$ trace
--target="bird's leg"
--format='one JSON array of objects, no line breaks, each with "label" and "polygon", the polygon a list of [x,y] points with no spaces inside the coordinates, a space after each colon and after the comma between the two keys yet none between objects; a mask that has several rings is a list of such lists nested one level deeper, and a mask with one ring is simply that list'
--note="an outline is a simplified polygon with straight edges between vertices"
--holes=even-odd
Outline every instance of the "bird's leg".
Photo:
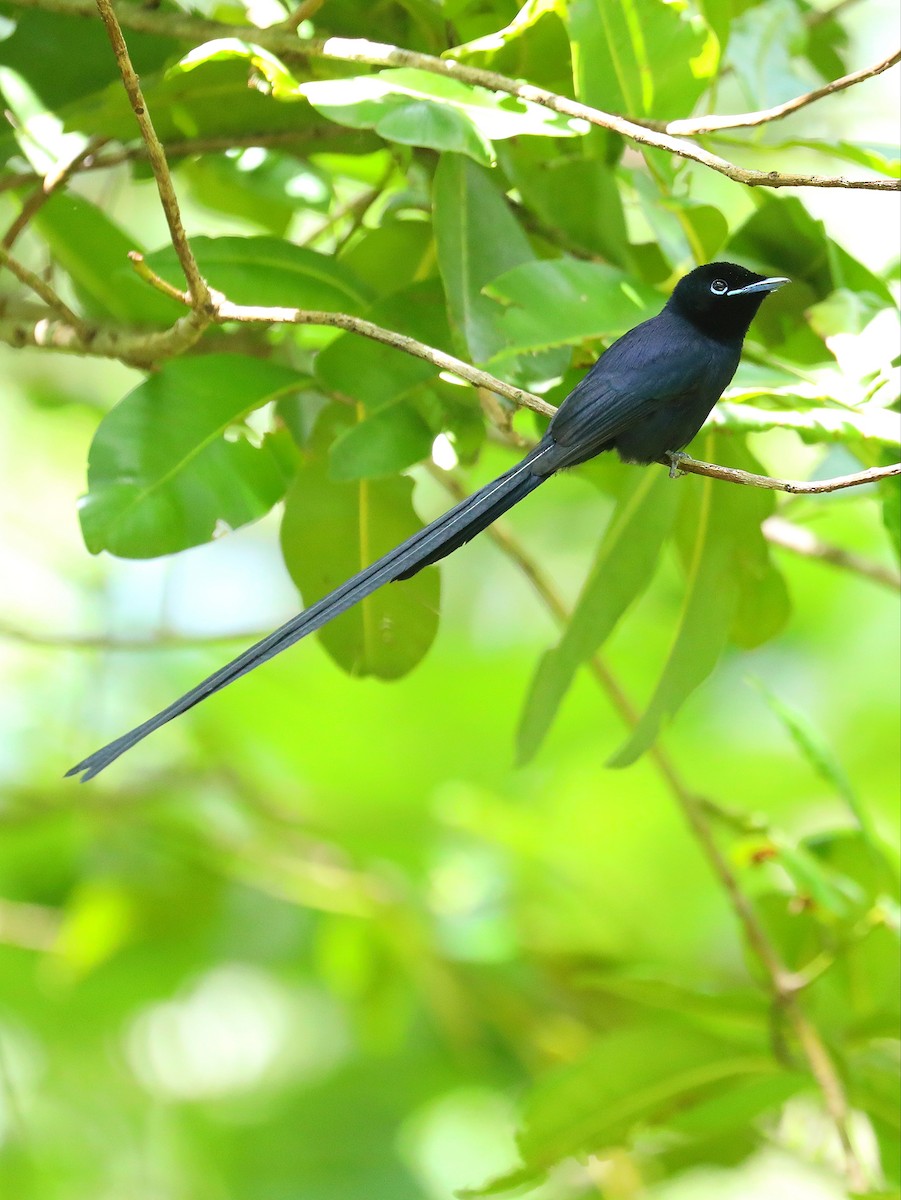
[{"label": "bird's leg", "polygon": [[680,471],[680,463],[687,461],[691,461],[691,456],[681,451],[666,451],[665,456],[669,461],[669,475],[672,480],[685,472]]}]

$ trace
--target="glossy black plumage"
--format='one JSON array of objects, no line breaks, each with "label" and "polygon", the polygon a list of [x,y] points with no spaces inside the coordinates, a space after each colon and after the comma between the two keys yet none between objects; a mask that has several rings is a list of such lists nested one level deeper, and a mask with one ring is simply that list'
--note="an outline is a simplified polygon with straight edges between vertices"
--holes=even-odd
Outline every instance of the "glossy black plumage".
[{"label": "glossy black plumage", "polygon": [[763,277],[735,264],[716,263],[697,268],[681,280],[661,313],[624,334],[604,354],[560,406],[539,444],[518,464],[236,658],[159,713],[80,762],[67,773],[88,780],[147,735],[328,622],[390,581],[406,578],[463,545],[556,472],[585,461],[606,450],[615,449],[624,460],[648,464],[682,448],[692,440],[734,374],[740,358],[744,335],[765,296],[788,280]]}]

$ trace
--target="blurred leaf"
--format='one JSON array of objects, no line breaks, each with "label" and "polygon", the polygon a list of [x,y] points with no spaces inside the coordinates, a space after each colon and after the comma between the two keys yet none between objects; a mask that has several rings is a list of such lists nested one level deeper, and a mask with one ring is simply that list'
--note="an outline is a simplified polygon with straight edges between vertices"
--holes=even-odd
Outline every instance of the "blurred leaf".
[{"label": "blurred leaf", "polygon": [[[185,309],[138,278],[128,258],[129,251],[142,249],[136,241],[126,234],[89,201],[71,192],[53,194],[34,216],[31,223],[46,242],[54,259],[71,278],[79,298],[90,316],[113,319],[130,324],[168,325],[184,315]],[[177,286],[184,287],[184,278],[181,274],[176,280]]]},{"label": "blurred leaf", "polygon": [[[651,745],[667,719],[672,717],[691,692],[710,674],[724,649],[729,632],[743,645],[754,645],[771,636],[783,625],[789,611],[783,584],[775,577],[760,526],[773,507],[773,497],[754,488],[734,487],[709,488],[706,478],[702,486],[685,492],[678,528],[686,572],[686,590],[669,655],[651,700],[628,740],[607,764],[615,768],[631,764]],[[707,461],[720,461],[717,442],[709,437],[702,447]],[[733,441],[727,456],[734,460],[741,449]]]},{"label": "blurred leaf", "polygon": [[502,315],[495,304],[481,293],[484,285],[514,267],[534,257],[528,242],[487,172],[459,155],[444,154],[441,158],[434,179],[434,224],[439,264],[454,334],[476,362],[484,362],[506,344],[506,335],[501,324]]},{"label": "blurred leaf", "polygon": [[[314,442],[287,495],[281,530],[282,551],[289,572],[308,607],[421,528],[411,504],[412,481],[403,477],[353,483],[335,481],[329,470],[329,449],[336,435],[353,426],[345,410],[333,407],[321,415]],[[413,669],[427,652],[437,632],[440,583],[437,569],[428,567],[409,580],[387,585],[321,629],[317,637],[337,664],[351,674],[396,679]]]},{"label": "blurred leaf", "polygon": [[690,112],[716,70],[720,54],[717,39],[701,17],[672,5],[650,0],[571,0],[566,12],[576,67],[577,97],[602,110],[637,117],[675,118]]},{"label": "blurred leaf", "polygon": [[860,829],[865,833],[871,844],[875,845],[875,837],[866,811],[854,789],[846,772],[829,744],[806,714],[788,704],[767,687],[760,679],[751,678],[751,682],[760,693],[771,710],[786,730],[798,749],[816,774],[826,781],[845,802]]},{"label": "blurred leaf", "polygon": [[251,154],[245,151],[237,157],[209,154],[183,162],[178,171],[177,179],[188,183],[198,203],[210,209],[239,217],[276,235],[284,235],[296,209],[328,212],[333,197],[330,181],[310,166],[281,154],[259,150]]},{"label": "blurred leaf", "polygon": [[235,38],[221,38],[202,43],[180,59],[168,72],[169,77],[173,78],[209,63],[237,58],[244,60],[254,67],[266,82],[273,95],[281,99],[295,97],[299,84],[286,66],[271,52],[258,45]]},{"label": "blurred leaf", "polygon": [[845,141],[825,141],[793,138],[771,148],[780,150],[797,148],[813,150],[841,160],[863,166],[883,176],[895,179],[901,177],[901,164],[897,147],[882,145],[852,143]]},{"label": "blurred leaf", "polygon": [[601,255],[614,266],[626,267],[631,256],[621,194],[613,168],[595,158],[563,156],[543,142],[521,140],[499,148],[501,164],[512,185],[516,187],[528,208],[536,213],[549,231],[559,231],[576,246]]},{"label": "blurred leaf", "polygon": [[[191,246],[201,270],[210,285],[221,291],[234,303],[256,306],[278,306],[359,313],[366,305],[368,293],[348,268],[328,256],[272,237],[256,236],[252,237],[197,237],[192,239]],[[179,287],[180,268],[173,246],[167,246],[145,257],[152,270]]]},{"label": "blurred leaf", "polygon": [[[115,80],[121,93],[118,70],[104,30],[98,23],[61,12],[15,9],[15,26],[0,42],[0,65],[11,68],[21,75],[49,109],[56,109],[97,92],[99,88]],[[132,29],[129,33],[129,53],[136,71],[142,75],[154,72],[172,54],[172,43],[168,37],[136,32]]]},{"label": "blurred leaf", "polygon": [[424,221],[398,219],[385,222],[375,229],[367,229],[339,257],[375,295],[381,296],[400,291],[425,277],[425,268],[431,265],[430,275],[436,273],[433,236],[430,224]]},{"label": "blurred leaf", "polygon": [[[295,102],[285,102],[249,84],[248,62],[235,57],[206,62],[187,72],[181,71],[142,78],[142,90],[158,136],[164,142],[235,136],[243,145],[248,134],[259,133],[263,144],[275,133],[295,133],[306,154],[327,147],[334,149],[354,147],[359,151],[376,143],[369,135],[327,126],[315,111]],[[71,105],[62,111],[67,129],[112,137],[127,143],[136,141],[138,134],[134,115],[118,78],[96,95]]]},{"label": "blurred leaf", "polygon": [[588,1153],[602,1155],[605,1150],[627,1143],[632,1128],[665,1123],[689,1102],[718,1094],[725,1086],[771,1074],[773,1069],[767,1057],[752,1047],[723,1040],[675,1018],[661,1018],[601,1035],[579,1060],[553,1072],[538,1083],[527,1099],[524,1128],[519,1139],[525,1169],[475,1194],[491,1195],[537,1177],[566,1157]]},{"label": "blurred leaf", "polygon": [[649,584],[657,567],[662,544],[668,535],[676,510],[671,483],[664,472],[652,469],[636,474],[634,482],[627,488],[605,531],[596,557],[566,629],[557,645],[541,657],[522,711],[517,734],[517,762],[525,763],[536,754],[579,667],[598,651],[623,614]]},{"label": "blurred leaf", "polygon": [[95,554],[105,550],[125,558],[148,558],[172,553],[209,540],[220,523],[234,529],[264,515],[284,494],[293,461],[287,434],[257,438],[243,423],[248,414],[299,383],[296,372],[263,360],[230,355],[210,355],[200,358],[171,360],[127,395],[102,419],[90,449],[88,469],[88,493],[80,508],[81,527],[88,549]]}]

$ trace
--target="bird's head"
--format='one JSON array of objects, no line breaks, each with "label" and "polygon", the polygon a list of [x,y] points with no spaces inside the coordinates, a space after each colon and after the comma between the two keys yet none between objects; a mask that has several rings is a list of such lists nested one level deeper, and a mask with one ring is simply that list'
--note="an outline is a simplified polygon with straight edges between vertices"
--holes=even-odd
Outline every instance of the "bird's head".
[{"label": "bird's head", "polygon": [[707,334],[721,340],[742,340],[760,305],[767,295],[790,281],[784,277],[765,277],[737,264],[725,262],[717,262],[697,267],[680,280],[673,292],[667,306]]}]

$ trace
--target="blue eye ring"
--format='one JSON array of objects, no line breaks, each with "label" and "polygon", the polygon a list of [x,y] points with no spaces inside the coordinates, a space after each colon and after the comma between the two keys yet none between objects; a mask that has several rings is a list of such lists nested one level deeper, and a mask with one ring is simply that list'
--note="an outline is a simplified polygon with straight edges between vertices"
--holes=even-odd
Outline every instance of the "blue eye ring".
[{"label": "blue eye ring", "polygon": [[716,295],[724,295],[729,290],[729,286],[727,282],[721,279],[714,279],[710,286],[710,291]]}]

